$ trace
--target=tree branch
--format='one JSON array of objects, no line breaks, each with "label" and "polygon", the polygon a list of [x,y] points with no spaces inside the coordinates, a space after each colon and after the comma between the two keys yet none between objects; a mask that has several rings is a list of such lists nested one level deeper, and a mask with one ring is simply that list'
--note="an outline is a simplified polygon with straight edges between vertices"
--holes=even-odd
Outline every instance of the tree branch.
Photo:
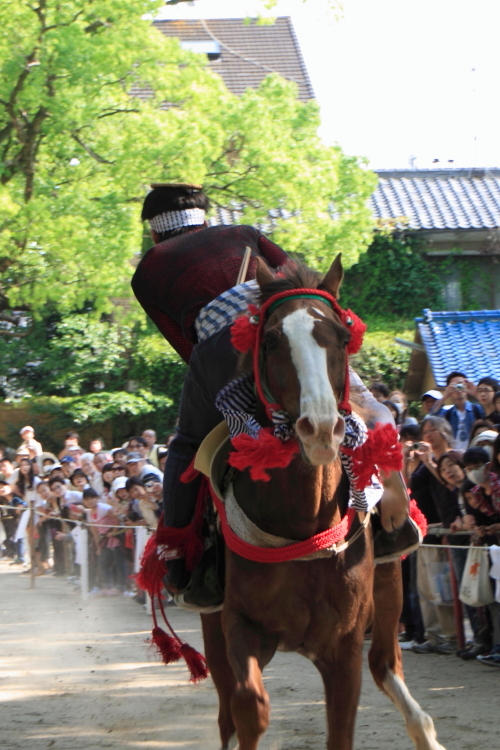
[{"label": "tree branch", "polygon": [[105,159],[95,152],[91,147],[86,144],[74,133],[71,136],[90,156],[98,162],[104,164],[113,164],[115,161],[110,161]]}]

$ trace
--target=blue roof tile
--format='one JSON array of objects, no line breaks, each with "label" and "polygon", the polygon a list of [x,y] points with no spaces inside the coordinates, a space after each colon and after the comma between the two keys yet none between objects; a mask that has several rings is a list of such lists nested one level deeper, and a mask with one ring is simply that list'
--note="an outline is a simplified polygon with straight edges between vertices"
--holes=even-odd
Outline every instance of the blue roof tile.
[{"label": "blue roof tile", "polygon": [[500,227],[500,168],[488,169],[429,169],[377,170],[379,181],[376,189],[369,200],[370,207],[375,218],[381,220],[406,218],[410,229],[419,230],[480,229],[492,229]]},{"label": "blue roof tile", "polygon": [[461,370],[472,381],[476,383],[482,377],[491,376],[500,381],[500,310],[469,311],[461,312],[436,312],[426,309],[422,318],[416,318],[416,323],[438,387],[445,387],[447,374],[454,370]]}]

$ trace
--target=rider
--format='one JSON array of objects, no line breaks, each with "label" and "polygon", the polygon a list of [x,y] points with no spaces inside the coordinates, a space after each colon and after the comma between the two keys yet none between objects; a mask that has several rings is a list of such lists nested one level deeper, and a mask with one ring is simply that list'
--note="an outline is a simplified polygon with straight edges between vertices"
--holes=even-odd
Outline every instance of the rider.
[{"label": "rider", "polygon": [[[259,289],[255,280],[257,256],[263,257],[271,268],[276,269],[290,261],[285,252],[254,227],[244,225],[208,227],[205,216],[210,204],[200,185],[155,183],[144,201],[142,219],[148,221],[154,245],[141,260],[132,279],[133,290],[139,302],[163,335],[189,366],[180,401],[178,430],[169,447],[164,480],[164,521],[167,526],[184,527],[192,520],[200,479],[186,484],[180,481],[181,474],[187,469],[204,437],[223,420],[214,403],[218,391],[231,380],[236,370],[237,356],[230,342],[230,327],[235,318],[246,311],[249,303],[257,301]],[[384,532],[378,534],[376,556],[386,556],[415,542],[405,525],[397,541],[393,532],[404,524],[407,517],[407,498],[403,483],[397,473],[384,480],[381,516]],[[393,421],[387,409],[376,401],[357,375],[351,369],[351,400],[356,411],[371,428],[377,422]],[[181,590],[189,583],[189,577],[182,560],[171,560],[169,564],[169,588]],[[245,282],[235,287],[247,246],[252,250]],[[205,306],[217,298],[217,305]]]}]

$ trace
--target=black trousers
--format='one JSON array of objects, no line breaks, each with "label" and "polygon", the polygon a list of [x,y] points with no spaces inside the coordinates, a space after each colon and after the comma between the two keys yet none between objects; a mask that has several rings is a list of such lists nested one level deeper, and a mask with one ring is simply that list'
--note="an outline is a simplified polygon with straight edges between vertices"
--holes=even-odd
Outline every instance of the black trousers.
[{"label": "black trousers", "polygon": [[180,401],[178,431],[169,448],[164,477],[164,513],[165,525],[180,528],[191,522],[194,511],[201,478],[186,485],[180,481],[180,476],[188,467],[203,440],[209,432],[223,420],[223,415],[215,407],[215,399],[219,391],[234,377],[237,363],[237,354],[230,343],[230,327],[228,326],[205,341],[196,345],[193,350],[188,371],[186,375]]}]

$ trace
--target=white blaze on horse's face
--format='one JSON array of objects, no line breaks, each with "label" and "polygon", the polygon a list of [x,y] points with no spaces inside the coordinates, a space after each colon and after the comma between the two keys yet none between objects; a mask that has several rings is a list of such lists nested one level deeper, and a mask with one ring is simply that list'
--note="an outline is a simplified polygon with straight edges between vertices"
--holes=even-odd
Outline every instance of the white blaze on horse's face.
[{"label": "white blaze on horse's face", "polygon": [[338,411],[337,403],[328,374],[327,352],[325,348],[319,345],[312,334],[316,320],[306,308],[300,308],[287,316],[282,320],[283,332],[287,337],[291,351],[291,355],[300,385],[300,416],[295,425],[295,429],[308,459],[312,465],[325,465],[333,462],[337,457],[339,447],[344,437],[345,423]]}]

